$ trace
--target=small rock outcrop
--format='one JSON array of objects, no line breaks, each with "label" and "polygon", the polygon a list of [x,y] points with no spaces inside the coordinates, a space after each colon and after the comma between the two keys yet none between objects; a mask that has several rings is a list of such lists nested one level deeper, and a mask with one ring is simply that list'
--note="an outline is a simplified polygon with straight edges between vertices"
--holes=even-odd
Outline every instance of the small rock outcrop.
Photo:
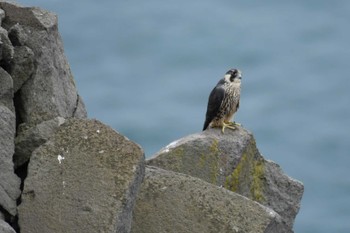
[{"label": "small rock outcrop", "polygon": [[178,233],[228,232],[261,233],[284,233],[289,232],[288,227],[283,224],[280,216],[272,210],[248,199],[238,194],[211,184],[200,179],[179,173],[160,169],[155,167],[147,167],[145,179],[140,190],[134,211],[132,228],[131,233]]},{"label": "small rock outcrop", "polygon": [[174,142],[170,144],[147,161],[147,165],[156,166],[165,169],[190,175],[227,189],[245,196],[250,199],[258,202],[272,209],[282,216],[283,221],[291,228],[292,228],[295,217],[300,207],[300,203],[303,192],[303,184],[291,178],[284,174],[278,165],[271,161],[265,160],[258,150],[253,136],[250,132],[238,126],[236,130],[227,130],[223,135],[219,129],[210,129],[203,132],[191,135]]},{"label": "small rock outcrop", "polygon": [[19,223],[21,232],[73,232],[117,232],[121,233],[130,231],[133,206],[144,175],[144,155],[142,149],[137,145],[107,126],[95,120],[72,119],[63,124],[58,130],[48,141],[33,152],[28,168],[28,175],[26,179],[22,196],[22,202],[19,207]]}]

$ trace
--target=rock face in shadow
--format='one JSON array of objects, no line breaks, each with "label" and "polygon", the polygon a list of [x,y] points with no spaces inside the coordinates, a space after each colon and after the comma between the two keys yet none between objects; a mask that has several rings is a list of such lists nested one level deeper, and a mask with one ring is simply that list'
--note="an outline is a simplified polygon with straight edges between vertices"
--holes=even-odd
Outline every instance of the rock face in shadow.
[{"label": "rock face in shadow", "polygon": [[142,149],[137,145],[108,127],[95,120],[88,120],[72,119],[63,124],[53,136],[44,144],[34,151],[28,167],[28,175],[26,179],[22,196],[22,202],[19,208],[19,220],[21,232],[92,232],[130,232],[131,215],[138,190],[144,176],[144,155]]},{"label": "rock face in shadow", "polygon": [[182,174],[153,167],[148,167],[146,170],[146,175],[139,194],[134,211],[132,228],[131,233],[175,233],[179,232],[184,233],[223,232],[268,233],[280,233],[289,232],[288,227],[283,224],[280,216],[274,211],[248,199],[238,194],[211,184],[197,178]]},{"label": "rock face in shadow", "polygon": [[240,194],[269,207],[281,215],[284,222],[291,228],[292,228],[295,217],[298,212],[303,192],[303,184],[291,178],[284,174],[279,166],[271,161],[265,160],[259,152],[256,146],[255,140],[252,134],[240,126],[235,130],[227,130],[223,135],[219,129],[210,129],[206,131],[188,136],[170,144],[147,161],[148,165],[156,166],[161,168],[194,176],[216,185]]}]

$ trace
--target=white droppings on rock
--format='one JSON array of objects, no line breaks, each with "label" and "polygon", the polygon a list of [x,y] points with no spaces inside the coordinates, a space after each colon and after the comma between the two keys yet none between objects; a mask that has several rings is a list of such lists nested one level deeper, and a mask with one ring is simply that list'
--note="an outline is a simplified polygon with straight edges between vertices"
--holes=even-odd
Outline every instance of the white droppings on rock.
[{"label": "white droppings on rock", "polygon": [[58,159],[60,165],[62,162],[62,160],[66,159],[61,155],[58,155],[57,159]]},{"label": "white droppings on rock", "polygon": [[176,141],[174,141],[167,145],[164,150],[165,152],[169,152],[170,150],[171,149],[175,147],[177,145],[178,141],[177,139]]},{"label": "white droppings on rock", "polygon": [[65,122],[65,118],[61,117],[57,117],[58,121],[58,125],[60,126],[61,125]]}]

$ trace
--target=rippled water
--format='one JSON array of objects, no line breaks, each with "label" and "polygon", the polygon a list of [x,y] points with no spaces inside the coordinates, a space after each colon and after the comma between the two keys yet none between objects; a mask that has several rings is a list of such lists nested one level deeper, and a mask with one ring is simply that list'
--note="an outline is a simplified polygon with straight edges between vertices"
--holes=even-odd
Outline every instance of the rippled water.
[{"label": "rippled water", "polygon": [[286,2],[274,0],[260,1],[165,1],[158,0],[142,1],[116,1],[108,0],[101,2],[89,0],[23,0],[22,4],[39,6],[58,13],[60,31],[64,41],[66,53],[80,93],[85,101],[90,117],[99,119],[141,145],[148,157],[173,140],[201,130],[204,119],[208,95],[217,82],[230,67],[238,67],[243,71],[241,105],[235,119],[255,134],[259,149],[266,158],[276,161],[291,176],[302,181],[306,186],[301,208],[295,223],[295,232],[318,233],[350,233],[350,182],[348,174],[350,143],[350,81],[349,77],[350,63],[350,1],[300,0]]}]

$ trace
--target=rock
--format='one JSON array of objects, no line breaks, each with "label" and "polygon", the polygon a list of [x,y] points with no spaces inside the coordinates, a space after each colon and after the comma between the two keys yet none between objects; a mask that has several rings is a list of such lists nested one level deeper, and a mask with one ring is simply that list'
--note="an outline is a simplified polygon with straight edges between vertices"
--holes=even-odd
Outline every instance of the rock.
[{"label": "rock", "polygon": [[17,209],[16,201],[20,194],[20,179],[15,175],[13,166],[12,157],[14,153],[15,122],[15,117],[14,113],[4,106],[0,105],[0,169],[0,209],[6,210],[10,215],[15,216],[17,213]]},{"label": "rock", "polygon": [[9,38],[14,46],[21,46],[25,45],[26,41],[27,41],[28,37],[27,33],[26,33],[24,28],[18,23],[14,25],[9,29],[8,34]]},{"label": "rock", "polygon": [[32,126],[32,127],[25,123],[20,125],[18,128],[17,135],[15,139],[15,153],[13,158],[15,169],[25,163],[29,160],[32,153],[35,149],[44,143],[56,132],[60,125],[62,125],[65,121],[65,119],[61,117],[57,117],[47,121],[42,122],[39,124]]},{"label": "rock", "polygon": [[57,16],[51,12],[38,8],[28,7],[24,7],[8,2],[0,2],[0,7],[5,11],[6,16],[3,22],[3,27],[9,30],[19,24],[22,29],[23,35],[27,35],[25,42],[19,42],[31,49],[34,54],[35,69],[32,75],[23,85],[19,91],[18,100],[19,104],[18,113],[23,122],[31,124],[35,124],[52,119],[58,116],[68,118],[73,116],[81,118],[86,118],[86,113],[85,109],[79,109],[82,111],[76,112],[77,106],[80,102],[72,75],[64,53],[62,41],[58,31]]},{"label": "rock", "polygon": [[251,133],[239,126],[236,130],[227,130],[223,135],[219,129],[212,129],[199,133],[188,136],[170,144],[147,161],[147,165],[156,166],[165,169],[186,174],[200,178],[215,185],[224,187],[229,190],[236,192],[262,204],[271,208],[281,215],[285,223],[292,228],[295,217],[298,212],[303,192],[303,185],[298,181],[292,179],[283,173],[279,166],[274,163],[263,158],[256,147],[255,139]]},{"label": "rock", "polygon": [[0,105],[3,105],[10,109],[13,112],[15,112],[15,109],[13,101],[14,94],[13,89],[13,81],[10,75],[1,67],[0,68]]},{"label": "rock", "polygon": [[74,109],[72,117],[79,118],[85,118],[87,114],[86,110],[85,105],[80,95],[78,95],[76,106],[76,108]]},{"label": "rock", "polygon": [[197,178],[182,174],[160,169],[155,167],[146,167],[146,175],[137,199],[134,211],[132,227],[131,233],[161,233],[165,232],[198,233],[214,232],[277,233],[290,232],[282,222],[280,216],[274,211],[244,197],[238,194],[211,184]]},{"label": "rock", "polygon": [[5,25],[5,28],[10,29],[13,25],[17,24],[28,26],[35,29],[40,30],[49,30],[53,27],[57,27],[57,16],[53,13],[43,9],[36,7],[25,7],[13,1],[9,0],[0,1],[0,6],[5,12],[6,16],[3,21],[3,25]]},{"label": "rock", "polygon": [[7,223],[4,221],[0,219],[0,232],[3,233],[16,233],[14,229]]},{"label": "rock", "polygon": [[1,26],[2,21],[5,17],[5,13],[4,10],[0,9],[0,24]]},{"label": "rock", "polygon": [[141,184],[144,174],[144,154],[140,147],[112,129],[95,120],[70,119],[66,121],[48,141],[33,152],[28,167],[28,175],[25,181],[22,196],[22,202],[18,207],[20,232],[43,232],[47,233],[54,232],[129,232],[131,227],[132,211],[138,190]]},{"label": "rock", "polygon": [[25,82],[26,81],[30,78],[34,71],[34,55],[33,51],[29,48],[25,46],[18,46],[14,47],[14,56],[12,61],[10,65],[10,74],[13,80],[14,88],[14,92],[17,92]]},{"label": "rock", "polygon": [[9,38],[8,37],[8,33],[4,28],[0,27],[0,47],[1,53],[0,60],[4,60],[6,64],[7,63],[11,62],[12,59],[14,54],[14,49]]}]

